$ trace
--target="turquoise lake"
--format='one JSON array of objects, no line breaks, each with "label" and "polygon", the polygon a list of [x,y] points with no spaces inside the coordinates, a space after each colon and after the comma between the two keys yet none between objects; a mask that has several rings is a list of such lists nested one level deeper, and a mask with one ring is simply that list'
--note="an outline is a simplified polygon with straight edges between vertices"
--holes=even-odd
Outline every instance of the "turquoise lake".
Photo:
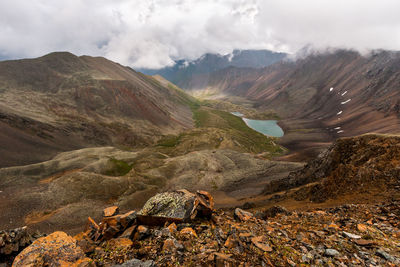
[{"label": "turquoise lake", "polygon": [[244,118],[242,113],[238,112],[232,112],[230,113],[236,116],[242,117],[243,121],[247,124],[247,126],[255,130],[256,131],[268,136],[277,137],[281,137],[285,134],[284,133],[281,127],[278,125],[276,120],[256,120]]}]

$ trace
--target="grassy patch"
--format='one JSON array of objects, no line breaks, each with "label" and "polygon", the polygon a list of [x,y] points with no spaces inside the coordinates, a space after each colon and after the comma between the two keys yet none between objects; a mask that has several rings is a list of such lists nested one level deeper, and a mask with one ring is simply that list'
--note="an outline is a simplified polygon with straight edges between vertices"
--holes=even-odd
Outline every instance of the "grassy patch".
[{"label": "grassy patch", "polygon": [[109,160],[110,166],[110,168],[106,171],[105,172],[106,175],[113,176],[122,176],[128,173],[132,168],[132,164],[128,164],[128,163],[122,160],[118,160],[114,158],[110,158]]},{"label": "grassy patch", "polygon": [[203,106],[194,110],[193,114],[196,126],[199,130],[183,133],[178,136],[168,136],[160,140],[157,146],[165,148],[162,153],[173,154],[178,154],[205,149],[215,149],[224,144],[224,148],[231,148],[242,152],[261,153],[268,152],[269,157],[275,156],[284,152],[283,148],[275,143],[276,138],[268,137],[248,127],[242,119],[227,112],[209,108]]},{"label": "grassy patch", "polygon": [[182,135],[175,136],[173,135],[168,135],[163,138],[158,142],[157,146],[166,147],[175,147],[180,143],[180,139]]}]

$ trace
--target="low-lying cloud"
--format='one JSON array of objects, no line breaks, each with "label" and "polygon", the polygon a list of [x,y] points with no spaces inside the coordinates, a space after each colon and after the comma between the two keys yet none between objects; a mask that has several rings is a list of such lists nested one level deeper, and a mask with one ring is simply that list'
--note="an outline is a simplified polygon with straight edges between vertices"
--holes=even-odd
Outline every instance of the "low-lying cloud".
[{"label": "low-lying cloud", "polygon": [[305,46],[311,46],[317,49],[324,49],[329,47],[350,48],[365,51],[372,49],[400,50],[400,0],[302,0],[172,0],[70,0],[66,1],[52,0],[14,0],[0,2],[0,58],[15,58],[36,57],[54,51],[69,51],[79,55],[86,54],[96,56],[103,56],[126,65],[138,68],[156,68],[172,64],[174,59],[182,58],[193,59],[207,52],[226,54],[235,49],[267,49],[293,53]]}]

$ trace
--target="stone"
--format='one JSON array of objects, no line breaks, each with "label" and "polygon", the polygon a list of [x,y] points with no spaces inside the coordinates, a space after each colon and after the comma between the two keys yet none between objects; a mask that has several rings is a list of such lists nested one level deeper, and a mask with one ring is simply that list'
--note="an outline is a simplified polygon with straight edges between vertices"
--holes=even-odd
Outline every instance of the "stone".
[{"label": "stone", "polygon": [[120,215],[114,215],[116,216],[107,217],[103,218],[103,219],[101,223],[101,225],[107,224],[105,225],[116,227],[114,228],[119,228],[120,219]]},{"label": "stone", "polygon": [[121,237],[125,238],[129,238],[129,239],[133,238],[135,230],[136,230],[137,226],[135,225],[132,226],[127,228],[120,236]]},{"label": "stone", "polygon": [[122,227],[125,228],[126,228],[130,226],[135,223],[136,219],[137,216],[135,211],[131,211],[121,215],[120,216],[119,220]]},{"label": "stone", "polygon": [[361,239],[361,236],[350,233],[343,231],[343,235],[349,238],[354,239]]},{"label": "stone", "polygon": [[180,231],[180,234],[193,237],[197,238],[198,237],[196,233],[192,228],[188,227],[184,228]]},{"label": "stone", "polygon": [[182,221],[192,219],[196,216],[196,208],[198,204],[196,195],[185,190],[177,190],[179,191],[167,192],[157,194],[148,200],[138,214],[141,215],[145,215],[165,217],[177,219]]},{"label": "stone", "polygon": [[326,249],[324,253],[325,256],[334,257],[340,255],[340,253],[335,249]]},{"label": "stone", "polygon": [[126,250],[132,247],[133,243],[130,239],[126,238],[116,238],[109,240],[107,243],[108,248],[112,249],[113,250]]},{"label": "stone", "polygon": [[227,239],[224,244],[224,247],[231,249],[236,248],[238,246],[238,242],[234,236],[232,235],[230,235]]},{"label": "stone", "polygon": [[176,232],[177,231],[177,227],[175,223],[172,223],[167,227],[169,231],[171,234]]},{"label": "stone", "polygon": [[384,258],[384,259],[392,262],[395,261],[395,258],[388,253],[381,249],[379,249],[376,251],[376,255],[380,256],[380,257]]},{"label": "stone", "polygon": [[170,237],[172,238],[169,238],[164,241],[162,250],[168,252],[174,252],[178,250],[183,250],[184,248],[182,244],[175,239],[176,238]]},{"label": "stone", "polygon": [[359,239],[355,239],[353,242],[358,245],[360,246],[371,247],[369,246],[374,246],[376,243],[375,242],[371,240]]},{"label": "stone", "polygon": [[74,236],[74,239],[77,240],[77,245],[82,249],[84,253],[90,253],[94,251],[96,247],[96,243],[88,236],[86,232],[82,232]]},{"label": "stone", "polygon": [[211,194],[205,191],[200,191],[200,190],[196,192],[197,200],[199,201],[199,205],[197,209],[198,214],[201,216],[209,217],[213,214],[212,213],[214,206],[214,202],[213,198]]},{"label": "stone", "polygon": [[103,234],[102,240],[108,240],[115,237],[118,233],[120,231],[119,228],[117,228],[113,226],[109,226],[108,229],[107,227]]},{"label": "stone", "polygon": [[328,225],[328,229],[337,230],[339,230],[340,227],[336,224],[332,223]]},{"label": "stone", "polygon": [[114,267],[157,267],[157,264],[152,260],[142,261],[138,259],[132,259],[123,263],[123,264],[111,266]]},{"label": "stone", "polygon": [[247,221],[253,218],[254,218],[253,214],[249,212],[243,210],[239,208],[236,208],[234,212],[234,214],[235,218],[243,222]]},{"label": "stone", "polygon": [[150,234],[149,228],[145,227],[147,226],[139,225],[136,230],[136,233],[134,235],[134,239],[137,240],[141,240],[149,236]]},{"label": "stone", "polygon": [[368,228],[366,225],[362,224],[357,224],[357,230],[361,232],[367,232]]},{"label": "stone", "polygon": [[103,217],[110,217],[118,214],[119,210],[118,206],[110,206],[112,207],[108,207],[103,210]]},{"label": "stone", "polygon": [[90,231],[99,231],[100,228],[98,224],[90,217],[88,217],[87,222],[85,227],[85,231],[89,230]]},{"label": "stone", "polygon": [[193,220],[198,214],[202,216],[211,216],[213,207],[213,197],[207,192],[203,191],[199,191],[195,194],[183,189],[175,191],[160,193],[149,199],[138,213],[137,218],[142,224],[151,225],[163,225],[167,222],[181,222]]},{"label": "stone", "polygon": [[274,250],[267,244],[267,241],[265,237],[263,236],[257,236],[252,238],[251,237],[251,242],[257,247],[262,250],[266,252],[270,252]]},{"label": "stone", "polygon": [[76,240],[72,237],[63,232],[55,232],[45,237],[42,237],[36,240],[29,246],[23,250],[20,254],[15,257],[12,267],[27,266],[95,266],[90,259],[86,257],[84,253],[80,247],[76,245]]}]

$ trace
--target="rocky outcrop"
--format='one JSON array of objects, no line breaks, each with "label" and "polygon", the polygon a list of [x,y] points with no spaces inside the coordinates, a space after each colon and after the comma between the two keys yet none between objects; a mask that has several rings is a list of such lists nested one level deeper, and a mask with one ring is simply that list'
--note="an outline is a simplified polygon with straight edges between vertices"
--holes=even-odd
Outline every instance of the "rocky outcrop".
[{"label": "rocky outcrop", "polygon": [[14,260],[12,267],[24,267],[47,266],[74,266],[78,267],[95,266],[92,261],[88,258],[86,256],[79,246],[76,245],[76,240],[70,236],[63,232],[54,232],[48,236],[40,238],[35,241],[28,247],[21,252]]},{"label": "rocky outcrop", "polygon": [[42,235],[39,233],[30,234],[27,227],[25,226],[23,227],[10,230],[4,230],[0,231],[0,258],[7,258],[11,257],[11,255],[19,252],[34,241],[34,240]]},{"label": "rocky outcrop", "polygon": [[368,134],[356,137],[338,139],[331,147],[319,155],[317,159],[311,161],[301,170],[290,173],[288,177],[281,180],[273,181],[266,186],[264,190],[264,194],[270,194],[276,192],[298,187],[308,184],[311,185],[301,189],[296,193],[295,198],[298,200],[309,198],[313,201],[319,202],[342,195],[350,193],[354,193],[376,188],[383,192],[393,189],[400,188],[400,136],[387,135]]},{"label": "rocky outcrop", "polygon": [[156,217],[168,218],[174,221],[182,222],[194,219],[198,214],[203,215],[211,215],[214,204],[212,196],[208,192],[202,191],[197,191],[195,195],[186,190],[182,189],[177,191],[158,194],[148,200],[141,210],[138,212],[139,219],[145,217],[151,216]]},{"label": "rocky outcrop", "polygon": [[[140,221],[135,211],[107,216],[98,224],[89,218],[85,231],[77,235],[73,238],[62,232],[57,232],[37,240],[16,257],[13,266],[111,266],[115,267],[144,266],[148,267],[159,266],[289,266],[305,265],[326,266],[398,266],[400,262],[398,247],[400,239],[400,201],[395,201],[372,205],[344,205],[331,208],[303,211],[288,211],[279,206],[266,211],[267,216],[261,218],[243,210],[211,210],[208,217],[199,216],[199,211],[210,205],[209,196],[205,191],[196,194],[183,190],[158,194],[144,206],[146,211],[154,211],[147,222]],[[187,221],[158,221],[159,215],[178,214],[194,214],[192,205],[198,198],[197,217],[189,216]],[[155,199],[169,201],[178,205],[153,205]],[[110,207],[103,212],[106,216],[110,210],[116,211],[116,207]],[[176,213],[182,208],[185,212]],[[204,201],[206,205],[199,203]]]}]

